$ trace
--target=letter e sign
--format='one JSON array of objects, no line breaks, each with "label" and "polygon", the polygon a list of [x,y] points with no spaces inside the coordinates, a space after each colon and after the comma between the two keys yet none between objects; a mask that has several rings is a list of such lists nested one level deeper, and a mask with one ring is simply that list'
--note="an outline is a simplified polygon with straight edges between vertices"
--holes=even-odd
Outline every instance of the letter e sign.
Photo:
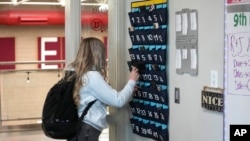
[{"label": "letter e sign", "polygon": [[[65,60],[65,41],[64,37],[39,37],[38,40],[38,60],[43,62],[44,61],[50,61],[61,60]],[[42,69],[55,69],[62,68],[65,66],[59,63],[57,64],[42,63],[37,66]]]}]

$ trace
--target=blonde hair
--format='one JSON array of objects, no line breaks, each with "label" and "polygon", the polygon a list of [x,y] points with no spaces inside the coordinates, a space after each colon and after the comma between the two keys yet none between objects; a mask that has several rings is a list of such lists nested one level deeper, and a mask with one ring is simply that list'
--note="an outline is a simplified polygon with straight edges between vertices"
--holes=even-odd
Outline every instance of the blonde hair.
[{"label": "blonde hair", "polygon": [[97,71],[103,76],[106,81],[107,76],[106,67],[106,58],[105,53],[106,55],[105,47],[104,43],[99,39],[94,37],[87,37],[89,38],[82,39],[82,40],[75,59],[70,65],[71,66],[75,69],[76,75],[76,81],[74,89],[73,97],[76,104],[77,105],[79,105],[80,99],[79,91],[82,86],[84,85],[82,81],[82,76],[87,73],[87,72],[92,70]]}]

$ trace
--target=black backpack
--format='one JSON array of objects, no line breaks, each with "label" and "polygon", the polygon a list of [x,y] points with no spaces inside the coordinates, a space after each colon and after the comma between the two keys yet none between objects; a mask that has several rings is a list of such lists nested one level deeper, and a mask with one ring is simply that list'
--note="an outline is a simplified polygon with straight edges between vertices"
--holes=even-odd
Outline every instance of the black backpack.
[{"label": "black backpack", "polygon": [[75,72],[73,71],[66,71],[65,76],[54,85],[51,87],[46,97],[43,108],[42,115],[42,128],[46,136],[47,136],[54,139],[68,139],[73,137],[77,135],[77,134],[80,129],[80,123],[90,107],[95,101],[90,102],[87,107],[83,112],[83,113],[79,119],[78,114],[77,107],[75,104],[73,98],[73,93],[76,76],[75,78]]}]

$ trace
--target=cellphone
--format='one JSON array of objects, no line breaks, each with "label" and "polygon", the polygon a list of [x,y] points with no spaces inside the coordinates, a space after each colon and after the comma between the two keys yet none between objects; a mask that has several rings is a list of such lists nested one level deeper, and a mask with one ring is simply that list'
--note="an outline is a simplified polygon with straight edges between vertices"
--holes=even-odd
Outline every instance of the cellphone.
[{"label": "cellphone", "polygon": [[139,71],[140,74],[141,72],[141,71],[145,70],[145,64],[137,62],[131,61],[127,61],[127,63],[129,67],[129,71],[130,71],[132,70],[132,66],[137,68]]}]

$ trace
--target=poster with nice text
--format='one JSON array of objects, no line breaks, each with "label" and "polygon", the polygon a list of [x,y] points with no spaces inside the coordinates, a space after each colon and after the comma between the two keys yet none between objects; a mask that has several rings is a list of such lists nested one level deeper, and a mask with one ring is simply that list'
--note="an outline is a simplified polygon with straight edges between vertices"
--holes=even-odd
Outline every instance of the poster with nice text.
[{"label": "poster with nice text", "polygon": [[240,95],[250,96],[250,2],[246,0],[244,1],[228,1],[226,17],[226,45],[225,54],[226,58],[225,59],[226,63],[225,70],[226,76],[227,94]]}]

